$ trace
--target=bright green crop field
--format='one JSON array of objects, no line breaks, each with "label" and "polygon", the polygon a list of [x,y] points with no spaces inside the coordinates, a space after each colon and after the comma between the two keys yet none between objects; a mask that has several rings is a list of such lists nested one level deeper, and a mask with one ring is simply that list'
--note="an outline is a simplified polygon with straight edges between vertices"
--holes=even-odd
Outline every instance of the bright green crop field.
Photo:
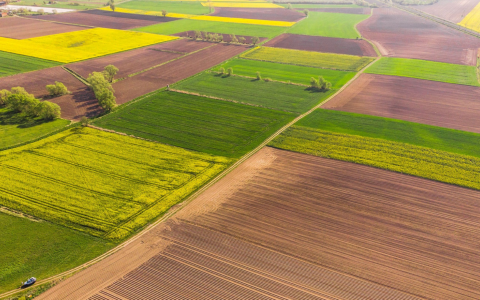
[{"label": "bright green crop field", "polygon": [[253,60],[272,62],[319,68],[357,72],[375,59],[371,57],[364,57],[340,54],[326,53],[298,50],[286,49],[270,47],[258,47],[240,55],[240,57]]},{"label": "bright green crop field", "polygon": [[341,71],[300,66],[268,62],[243,59],[233,59],[220,66],[226,69],[232,68],[237,75],[256,77],[256,72],[260,72],[262,78],[270,78],[274,80],[309,85],[311,77],[319,78],[317,77],[322,76],[328,81],[332,83],[332,88],[339,89],[351,79],[355,76],[356,72]]},{"label": "bright green crop field", "polygon": [[119,4],[117,7],[122,8],[133,9],[137,9],[147,11],[160,11],[165,10],[169,13],[178,13],[200,15],[206,14],[210,13],[209,7],[203,6],[201,2],[191,1],[153,1],[135,0]]},{"label": "bright green crop field", "polygon": [[36,139],[60,129],[70,124],[69,120],[59,119],[47,122],[42,120],[27,118],[21,114],[13,113],[5,108],[0,108],[0,149],[2,149]]},{"label": "bright green crop field", "polygon": [[161,23],[134,29],[133,30],[157,34],[169,35],[186,31],[196,30],[215,33],[230,34],[263,37],[271,38],[284,32],[286,27],[248,24],[233,23],[210,21],[184,19],[176,21]]},{"label": "bright green crop field", "polygon": [[0,51],[0,77],[8,76],[20,73],[28,72],[60,65],[60,63],[21,55],[5,52]]},{"label": "bright green crop field", "polygon": [[175,85],[174,89],[182,90],[208,96],[218,97],[224,99],[236,101],[243,103],[261,106],[267,108],[298,113],[303,113],[318,104],[332,94],[334,90],[326,92],[316,92],[308,90],[306,87],[276,82],[268,82],[234,76],[221,76],[206,72],[200,75],[195,76],[180,83]]},{"label": "bright green crop field", "polygon": [[113,243],[73,230],[44,221],[40,222],[21,217],[11,215],[0,212],[0,243],[1,247],[0,264],[0,293],[20,287],[19,283],[24,281],[33,276],[40,280],[60,273],[82,264],[100,255],[113,247]]},{"label": "bright green crop field", "polygon": [[307,17],[287,30],[287,33],[317,36],[333,37],[338,38],[355,39],[361,37],[355,28],[356,24],[368,18],[370,15],[351,14],[333,13],[317,12],[311,11]]},{"label": "bright green crop field", "polygon": [[224,169],[231,163],[230,159],[186,150],[171,146],[155,143],[89,128],[74,128],[34,143],[2,152],[0,158],[0,178],[0,204],[37,217],[110,240],[121,240],[163,213]]},{"label": "bright green crop field", "polygon": [[365,73],[399,76],[404,77],[408,77],[427,80],[466,85],[476,86],[480,86],[477,78],[475,66],[460,65],[438,62],[413,59],[394,58],[388,57],[383,57],[368,68]]},{"label": "bright green crop field", "polygon": [[272,142],[270,146],[282,149],[361,164],[448,183],[480,190],[480,158],[427,148],[409,144],[368,137],[338,133],[300,126],[293,126],[288,129]]},{"label": "bright green crop field", "polygon": [[98,120],[94,125],[189,149],[205,152],[212,154],[233,157],[238,157],[252,150],[281,127],[295,118],[296,114],[256,107],[191,95],[173,92],[160,92],[129,106],[121,111],[110,114]]}]

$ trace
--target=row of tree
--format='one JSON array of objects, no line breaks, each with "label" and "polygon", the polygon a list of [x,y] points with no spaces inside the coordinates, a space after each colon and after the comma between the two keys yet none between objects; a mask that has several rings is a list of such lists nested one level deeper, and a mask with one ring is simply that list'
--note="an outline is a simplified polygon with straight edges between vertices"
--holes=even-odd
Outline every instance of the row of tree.
[{"label": "row of tree", "polygon": [[94,72],[90,74],[87,80],[97,99],[100,106],[106,111],[111,111],[116,105],[116,98],[114,95],[114,90],[111,84],[114,80],[115,75],[120,70],[113,65],[109,65],[105,67],[103,72]]},{"label": "row of tree", "polygon": [[6,106],[10,110],[17,113],[21,113],[28,117],[34,118],[38,117],[45,120],[52,120],[60,117],[61,111],[60,107],[56,104],[48,101],[41,101],[35,98],[34,95],[30,94],[22,87],[13,87],[10,91],[5,89],[0,91],[0,106]]},{"label": "row of tree", "polygon": [[[219,42],[223,42],[224,38],[223,34],[204,32],[196,30],[195,30],[192,37],[191,38],[197,40],[199,39],[204,41]],[[238,37],[234,34],[231,34],[229,43],[243,44],[247,44],[247,41],[245,37]],[[260,39],[257,37],[252,37],[250,42],[252,45],[256,45],[259,41]]]}]

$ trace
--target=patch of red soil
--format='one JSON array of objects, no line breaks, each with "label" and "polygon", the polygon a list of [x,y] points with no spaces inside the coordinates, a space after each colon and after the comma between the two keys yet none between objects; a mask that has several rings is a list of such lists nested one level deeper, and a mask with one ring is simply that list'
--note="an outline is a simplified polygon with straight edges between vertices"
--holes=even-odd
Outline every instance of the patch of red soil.
[{"label": "patch of red soil", "polygon": [[83,27],[71,25],[59,24],[48,22],[17,17],[9,17],[7,18],[0,18],[0,36],[2,37],[16,39],[25,39],[49,35],[83,30],[87,29]]},{"label": "patch of red soil", "polygon": [[400,10],[391,8],[379,8],[373,10],[373,15],[369,18],[359,24],[357,28],[362,35],[367,39],[375,43],[384,57],[385,56],[420,59],[450,63],[469,65],[476,65],[477,51],[480,46],[480,39],[474,37],[440,24]]},{"label": "patch of red soil", "polygon": [[455,129],[480,133],[480,100],[480,87],[460,85],[424,80],[402,77],[367,74],[363,74],[343,91],[325,104],[323,108],[385,117]]},{"label": "patch of red soil", "polygon": [[[182,32],[174,34],[172,35],[175,36],[184,37],[191,38],[189,37],[194,37],[194,31],[185,31],[187,32]],[[252,36],[250,36],[236,35],[237,39],[241,37],[245,38],[245,40],[247,44],[251,44]],[[231,35],[229,34],[221,34],[223,37],[223,41],[226,42],[231,42]],[[260,42],[265,40],[268,38],[263,37],[259,37],[259,40]],[[207,33],[213,34],[212,32],[204,32]]]},{"label": "patch of red soil", "polygon": [[431,5],[412,6],[410,7],[441,18],[454,23],[458,23],[480,2],[477,0],[440,0],[436,3]]},{"label": "patch of red soil", "polygon": [[345,54],[360,56],[368,56],[377,57],[376,53],[372,46],[366,40],[359,40],[336,38],[316,36],[289,34],[282,34],[267,42],[264,46],[292,49],[321,52]]},{"label": "patch of red soil", "polygon": [[369,8],[359,8],[347,7],[345,8],[294,8],[297,10],[302,11],[306,9],[310,11],[324,12],[335,13],[356,14],[365,14],[367,15],[371,13],[371,9]]},{"label": "patch of red soil", "polygon": [[211,16],[225,17],[232,18],[242,18],[249,19],[268,20],[281,21],[292,22],[296,22],[304,18],[306,16],[302,13],[294,10],[292,10],[281,8],[230,8],[216,7],[214,12]]}]

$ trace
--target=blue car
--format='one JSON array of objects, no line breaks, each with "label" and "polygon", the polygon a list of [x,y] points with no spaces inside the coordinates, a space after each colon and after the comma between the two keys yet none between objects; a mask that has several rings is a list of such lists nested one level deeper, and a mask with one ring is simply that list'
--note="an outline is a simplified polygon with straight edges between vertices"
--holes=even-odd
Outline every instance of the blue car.
[{"label": "blue car", "polygon": [[35,277],[31,277],[31,278],[27,280],[27,281],[23,283],[22,288],[24,288],[28,287],[32,285],[36,282],[36,278]]}]

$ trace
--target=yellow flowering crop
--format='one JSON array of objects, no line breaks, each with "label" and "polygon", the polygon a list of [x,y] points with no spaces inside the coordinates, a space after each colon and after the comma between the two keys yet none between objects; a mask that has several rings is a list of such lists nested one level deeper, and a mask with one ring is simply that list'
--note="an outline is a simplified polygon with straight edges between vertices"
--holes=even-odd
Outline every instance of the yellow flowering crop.
[{"label": "yellow flowering crop", "polygon": [[462,21],[458,24],[467,28],[480,32],[480,2],[476,7],[469,12]]},{"label": "yellow flowering crop", "polygon": [[193,16],[195,17],[191,17],[191,19],[198,20],[211,21],[224,22],[233,23],[250,24],[263,25],[272,26],[289,27],[295,24],[295,22],[276,21],[264,20],[251,19],[237,18],[222,17],[212,16]]},{"label": "yellow flowering crop", "polygon": [[214,2],[212,3],[202,2],[202,5],[205,6],[222,7],[243,8],[282,8],[284,7],[271,3],[249,3],[241,2],[243,3],[233,2]]},{"label": "yellow flowering crop", "polygon": [[90,29],[21,40],[18,40],[0,37],[0,51],[14,53],[43,59],[65,63],[69,63],[106,55],[176,39],[178,38],[167,36],[138,32],[99,28]]}]

